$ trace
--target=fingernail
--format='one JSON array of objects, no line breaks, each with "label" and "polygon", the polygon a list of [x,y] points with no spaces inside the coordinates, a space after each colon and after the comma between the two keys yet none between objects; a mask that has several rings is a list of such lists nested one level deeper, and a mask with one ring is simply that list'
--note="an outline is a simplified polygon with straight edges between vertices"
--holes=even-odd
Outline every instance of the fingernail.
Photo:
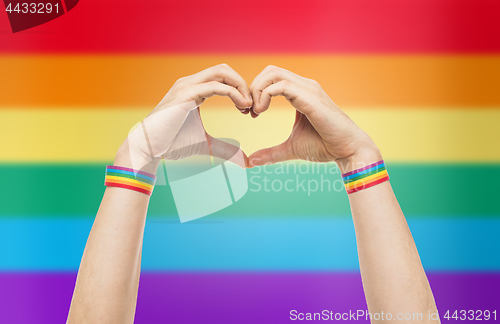
[{"label": "fingernail", "polygon": [[246,100],[249,105],[248,108],[251,108],[253,104],[253,101],[251,97],[248,97]]}]

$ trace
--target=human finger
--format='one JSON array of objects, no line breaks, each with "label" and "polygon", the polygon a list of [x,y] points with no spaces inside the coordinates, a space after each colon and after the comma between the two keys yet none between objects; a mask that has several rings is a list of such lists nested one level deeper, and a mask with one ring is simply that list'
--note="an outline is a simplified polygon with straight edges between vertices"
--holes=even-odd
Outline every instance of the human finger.
[{"label": "human finger", "polygon": [[212,81],[216,81],[221,83],[226,84],[235,88],[241,93],[247,102],[245,109],[246,108],[251,107],[253,103],[249,88],[245,80],[233,69],[229,65],[225,64],[220,64],[204,70],[193,75],[189,76],[179,79],[177,83],[181,86],[186,85],[186,86],[191,85],[206,83]]},{"label": "human finger", "polygon": [[241,93],[235,88],[229,85],[225,84],[215,81],[210,81],[208,82],[191,86],[186,90],[186,93],[197,102],[198,106],[205,101],[204,100],[215,95],[223,96],[227,96],[233,101],[237,108],[243,109],[248,107],[248,102]]},{"label": "human finger", "polygon": [[275,163],[282,162],[295,159],[288,140],[278,145],[260,150],[255,152],[248,157],[248,164],[250,168],[252,167]]},{"label": "human finger", "polygon": [[260,110],[259,106],[259,102],[262,91],[269,86],[280,81],[285,80],[294,83],[300,82],[299,76],[287,70],[274,66],[268,66],[255,78],[250,87],[251,94],[254,102],[253,109],[256,112]]}]

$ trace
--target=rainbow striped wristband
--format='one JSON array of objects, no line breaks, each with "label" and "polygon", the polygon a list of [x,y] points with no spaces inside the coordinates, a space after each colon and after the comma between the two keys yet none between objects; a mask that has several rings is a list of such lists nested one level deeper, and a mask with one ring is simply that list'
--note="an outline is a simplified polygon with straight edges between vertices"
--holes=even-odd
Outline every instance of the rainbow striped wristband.
[{"label": "rainbow striped wristband", "polygon": [[137,191],[151,196],[156,180],[156,176],[145,172],[129,168],[114,166],[107,166],[106,169],[105,182],[105,186],[112,187],[118,187]]},{"label": "rainbow striped wristband", "polygon": [[380,161],[372,164],[365,167],[342,174],[342,178],[347,192],[349,194],[365,189],[372,187],[390,179],[386,169],[385,164],[383,160]]}]

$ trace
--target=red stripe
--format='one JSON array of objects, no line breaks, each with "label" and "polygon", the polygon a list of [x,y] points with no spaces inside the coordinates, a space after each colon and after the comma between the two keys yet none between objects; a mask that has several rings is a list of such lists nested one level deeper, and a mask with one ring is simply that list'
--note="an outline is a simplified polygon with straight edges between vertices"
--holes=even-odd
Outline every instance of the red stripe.
[{"label": "red stripe", "polygon": [[261,0],[252,2],[227,0],[139,1],[109,1],[87,0],[79,2],[75,8],[60,18],[25,32],[11,34],[6,14],[0,12],[0,53],[37,52],[59,52],[196,53],[430,53],[500,53],[500,0],[325,0],[277,1]]},{"label": "red stripe", "polygon": [[349,194],[365,189],[369,188],[386,181],[389,180],[389,175],[378,180],[367,184],[347,191],[348,195]]},{"label": "red stripe", "polygon": [[148,195],[151,196],[152,192],[144,189],[133,186],[123,184],[107,181],[105,182],[105,186],[112,187],[118,187],[132,190],[140,192]]}]

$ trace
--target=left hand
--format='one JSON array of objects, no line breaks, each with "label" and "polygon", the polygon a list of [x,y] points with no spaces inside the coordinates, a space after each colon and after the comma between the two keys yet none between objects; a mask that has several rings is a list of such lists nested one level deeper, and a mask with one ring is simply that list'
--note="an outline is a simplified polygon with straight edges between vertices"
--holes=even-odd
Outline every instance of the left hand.
[{"label": "left hand", "polygon": [[229,97],[240,111],[244,112],[252,103],[249,89],[243,78],[226,64],[221,64],[202,71],[196,74],[179,79],[173,86],[153,111],[132,131],[118,152],[116,164],[128,164],[135,169],[148,168],[149,171],[154,171],[162,158],[172,160],[183,159],[195,155],[209,155],[232,161],[244,168],[246,167],[246,157],[240,148],[228,143],[215,139],[205,131],[199,112],[199,107],[207,98],[216,95]]}]

